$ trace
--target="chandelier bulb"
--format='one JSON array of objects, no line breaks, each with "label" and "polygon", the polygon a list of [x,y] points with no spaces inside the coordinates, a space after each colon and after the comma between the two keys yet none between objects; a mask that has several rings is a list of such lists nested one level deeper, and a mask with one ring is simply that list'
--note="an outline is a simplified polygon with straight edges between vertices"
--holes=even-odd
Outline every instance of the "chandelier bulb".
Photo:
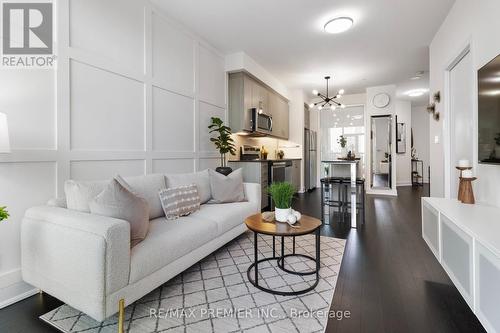
[{"label": "chandelier bulb", "polygon": [[314,95],[318,95],[319,94],[318,90],[313,90],[312,93]]},{"label": "chandelier bulb", "polygon": [[313,103],[309,104],[310,109],[311,108],[314,108],[315,104]]},{"label": "chandelier bulb", "polygon": [[341,103],[341,108],[344,109],[346,108],[346,105],[342,104]]},{"label": "chandelier bulb", "polygon": [[319,107],[318,105],[318,110],[322,110],[323,107],[320,105]]},{"label": "chandelier bulb", "polygon": [[344,89],[340,89],[338,93],[339,95],[343,95],[345,92],[345,90]]}]

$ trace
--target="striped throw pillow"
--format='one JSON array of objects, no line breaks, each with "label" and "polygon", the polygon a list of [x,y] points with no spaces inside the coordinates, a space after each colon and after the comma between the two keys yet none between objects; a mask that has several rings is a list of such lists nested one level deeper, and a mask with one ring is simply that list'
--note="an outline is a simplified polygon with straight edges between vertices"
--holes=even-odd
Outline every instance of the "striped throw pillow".
[{"label": "striped throw pillow", "polygon": [[159,190],[159,197],[167,219],[172,220],[179,218],[181,216],[186,216],[200,208],[200,198],[196,184],[187,185]]}]

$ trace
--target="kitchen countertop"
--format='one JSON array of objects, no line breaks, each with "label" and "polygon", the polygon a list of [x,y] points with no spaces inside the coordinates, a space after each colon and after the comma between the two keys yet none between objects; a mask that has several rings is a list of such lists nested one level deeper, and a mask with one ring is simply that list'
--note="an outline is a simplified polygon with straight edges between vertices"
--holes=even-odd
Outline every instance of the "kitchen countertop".
[{"label": "kitchen countertop", "polygon": [[227,162],[257,162],[261,163],[274,162],[286,161],[301,160],[301,158],[284,158],[282,159],[265,159],[245,160],[230,160]]}]

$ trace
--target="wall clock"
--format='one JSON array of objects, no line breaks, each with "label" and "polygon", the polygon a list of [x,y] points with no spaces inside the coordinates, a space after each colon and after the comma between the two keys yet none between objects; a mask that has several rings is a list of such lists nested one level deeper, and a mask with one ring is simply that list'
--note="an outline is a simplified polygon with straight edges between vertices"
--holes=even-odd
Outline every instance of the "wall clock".
[{"label": "wall clock", "polygon": [[374,96],[372,102],[375,107],[380,108],[384,108],[388,106],[390,102],[390,96],[386,93],[379,93]]}]

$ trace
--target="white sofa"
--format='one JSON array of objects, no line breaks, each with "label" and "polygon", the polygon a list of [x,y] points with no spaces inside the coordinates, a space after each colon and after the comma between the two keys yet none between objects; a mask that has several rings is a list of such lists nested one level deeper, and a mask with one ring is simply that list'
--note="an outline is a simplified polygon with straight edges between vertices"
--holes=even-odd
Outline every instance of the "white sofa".
[{"label": "white sofa", "polygon": [[[22,274],[25,281],[90,316],[100,322],[119,311],[118,303],[121,299],[125,300],[125,306],[134,302],[169,280],[245,231],[244,218],[260,211],[260,184],[244,183],[244,190],[247,201],[223,204],[202,204],[200,210],[188,216],[175,220],[168,220],[164,217],[155,218],[150,221],[150,229],[145,239],[130,250],[130,232],[129,223],[123,220],[100,216],[64,208],[65,202],[44,206],[30,208],[25,214],[22,225],[21,237],[22,251]],[[158,191],[151,183],[151,176],[142,176],[145,186],[140,190]],[[157,197],[152,193],[147,200],[153,200]],[[141,183],[141,177],[134,177],[136,183]]]}]

